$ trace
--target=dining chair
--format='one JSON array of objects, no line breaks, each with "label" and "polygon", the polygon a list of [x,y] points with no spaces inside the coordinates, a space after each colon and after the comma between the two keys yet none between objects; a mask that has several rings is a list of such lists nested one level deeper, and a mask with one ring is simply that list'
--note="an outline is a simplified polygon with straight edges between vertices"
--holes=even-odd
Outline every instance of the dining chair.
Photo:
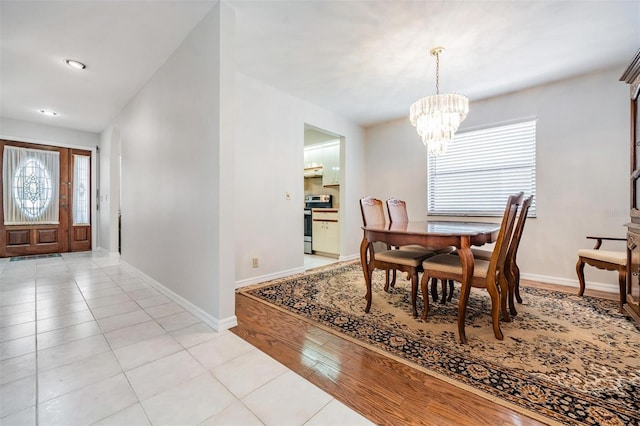
[{"label": "dining chair", "polygon": [[[514,316],[518,314],[515,307],[514,296],[518,303],[523,302],[519,292],[520,282],[520,269],[516,262],[517,254],[524,228],[525,223],[528,216],[528,212],[533,200],[533,194],[523,200],[516,222],[507,253],[505,264],[505,274],[509,288],[508,299],[510,315]],[[476,248],[472,248],[474,259],[491,260],[492,251],[485,250]]]},{"label": "dining chair", "polygon": [[499,339],[503,338],[499,326],[499,314],[502,309],[505,320],[510,320],[506,309],[508,286],[504,272],[506,257],[509,244],[513,231],[518,207],[523,197],[523,192],[509,197],[506,205],[497,239],[490,260],[474,259],[473,275],[470,282],[463,282],[463,270],[460,258],[449,254],[437,255],[427,259],[422,263],[423,273],[421,281],[421,288],[425,307],[421,318],[427,320],[428,306],[427,284],[430,278],[437,278],[443,280],[454,280],[462,283],[458,310],[463,322],[471,287],[486,288],[491,298],[491,313],[495,337]]},{"label": "dining chair", "polygon": [[[391,223],[408,223],[409,221],[407,209],[405,201],[392,197],[386,201],[386,204],[388,216]],[[427,254],[434,255],[455,252],[455,247],[452,246],[440,249],[431,250],[419,245],[408,245],[399,247],[402,250],[410,250],[423,251]],[[391,283],[392,288],[395,281],[395,271],[393,271],[393,279]],[[437,279],[432,279],[432,286],[437,286]],[[453,287],[453,281],[449,284]],[[445,284],[443,283],[443,289]]]},{"label": "dining chair", "polygon": [[[392,197],[386,201],[387,212],[391,223],[408,223],[409,221],[408,214],[405,201]],[[439,250],[435,252],[433,250],[429,250],[419,245],[409,245],[398,247],[401,249],[417,250],[421,250],[439,254],[447,251]]]},{"label": "dining chair", "polygon": [[618,271],[619,293],[619,304],[620,312],[623,312],[623,306],[626,301],[627,285],[627,251],[600,250],[603,240],[612,241],[626,241],[626,238],[601,237],[587,236],[588,239],[595,239],[596,243],[593,249],[582,249],[578,250],[578,261],[576,265],[576,269],[579,281],[580,287],[578,295],[583,296],[585,290],[584,267],[586,263],[597,268],[612,271]]},{"label": "dining chair", "polygon": [[[427,258],[434,255],[433,251],[427,252],[424,250],[401,250],[388,248],[385,250],[376,252],[373,243],[370,243],[367,249],[370,261],[369,264],[370,270],[377,269],[385,270],[387,272],[395,270],[406,272],[409,276],[411,280],[411,299],[414,317],[418,315],[416,306],[417,300],[418,278],[418,273],[422,271],[422,261]],[[382,224],[386,223],[382,201],[372,197],[365,197],[360,200],[360,205],[362,216],[364,226],[375,224]],[[387,273],[384,287],[385,291],[389,291],[389,274]]]}]

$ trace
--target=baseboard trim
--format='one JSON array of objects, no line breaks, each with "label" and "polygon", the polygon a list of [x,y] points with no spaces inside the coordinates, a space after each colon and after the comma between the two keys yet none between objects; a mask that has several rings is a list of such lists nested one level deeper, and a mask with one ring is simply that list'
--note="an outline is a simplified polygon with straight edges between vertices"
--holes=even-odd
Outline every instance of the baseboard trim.
[{"label": "baseboard trim", "polygon": [[[551,284],[555,284],[579,289],[579,281],[576,279],[572,279],[549,276],[535,274],[521,273],[521,278],[527,280],[536,281]],[[586,289],[594,290],[612,293],[618,293],[619,289],[618,285],[598,282],[586,281],[585,286]]]},{"label": "baseboard trim", "polygon": [[114,252],[109,251],[102,247],[98,247],[96,248],[91,250],[92,252],[113,258],[120,257],[120,253],[116,251]]},{"label": "baseboard trim", "polygon": [[233,315],[226,318],[220,319],[214,317],[189,301],[171,290],[151,277],[131,265],[125,261],[120,260],[120,263],[125,265],[130,268],[146,282],[168,297],[208,325],[218,332],[237,326],[237,317]]},{"label": "baseboard trim", "polygon": [[[579,281],[576,279],[563,278],[552,276],[525,273],[521,273],[521,278],[526,280],[537,281],[550,284],[555,284],[570,287],[579,288]],[[594,290],[612,293],[619,293],[619,286],[616,284],[587,281],[585,283],[586,289]],[[344,261],[360,259],[359,253],[346,256],[340,256],[340,261]]]},{"label": "baseboard trim", "polygon": [[358,254],[353,254],[351,255],[341,256],[339,257],[339,261],[345,261],[358,260],[360,259],[360,255]]},{"label": "baseboard trim", "polygon": [[289,276],[305,272],[305,267],[295,268],[283,271],[270,274],[260,275],[262,276],[253,277],[241,280],[235,282],[235,290],[246,286],[268,281]]}]

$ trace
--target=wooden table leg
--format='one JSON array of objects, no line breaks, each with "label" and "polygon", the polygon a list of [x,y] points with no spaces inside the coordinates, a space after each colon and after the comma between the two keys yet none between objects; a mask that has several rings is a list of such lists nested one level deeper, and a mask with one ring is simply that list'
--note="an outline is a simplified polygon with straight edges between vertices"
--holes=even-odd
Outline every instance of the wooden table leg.
[{"label": "wooden table leg", "polygon": [[461,262],[462,272],[462,280],[458,311],[458,331],[460,342],[466,344],[467,342],[465,330],[465,323],[466,309],[470,292],[471,285],[471,281],[473,277],[473,272],[474,266],[473,255],[470,248],[469,238],[462,238],[462,242],[461,246],[457,251]]},{"label": "wooden table leg", "polygon": [[370,309],[372,300],[372,293],[371,286],[372,272],[369,264],[372,260],[367,261],[367,252],[369,248],[370,244],[365,235],[363,239],[360,246],[360,252],[361,264],[365,280],[366,286],[366,293],[365,297],[367,302],[365,312],[368,313]]}]

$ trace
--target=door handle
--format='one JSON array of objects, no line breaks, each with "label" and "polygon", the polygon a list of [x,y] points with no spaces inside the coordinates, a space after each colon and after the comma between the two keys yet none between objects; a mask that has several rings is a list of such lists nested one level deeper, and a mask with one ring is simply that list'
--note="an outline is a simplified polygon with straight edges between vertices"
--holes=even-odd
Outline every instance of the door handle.
[{"label": "door handle", "polygon": [[62,207],[66,207],[66,204],[65,203],[61,203],[60,206]]}]

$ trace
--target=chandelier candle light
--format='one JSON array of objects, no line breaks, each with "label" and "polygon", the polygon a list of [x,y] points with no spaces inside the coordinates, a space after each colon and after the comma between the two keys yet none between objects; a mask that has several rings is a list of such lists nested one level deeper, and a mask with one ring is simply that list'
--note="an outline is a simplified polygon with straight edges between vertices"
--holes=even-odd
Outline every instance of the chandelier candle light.
[{"label": "chandelier candle light", "polygon": [[431,55],[436,57],[436,94],[418,100],[410,106],[410,120],[412,125],[416,127],[417,132],[420,136],[430,155],[438,156],[445,153],[449,142],[451,141],[460,124],[467,117],[469,106],[468,97],[455,93],[439,94],[439,55],[444,51],[444,47],[437,47],[430,51]]}]

